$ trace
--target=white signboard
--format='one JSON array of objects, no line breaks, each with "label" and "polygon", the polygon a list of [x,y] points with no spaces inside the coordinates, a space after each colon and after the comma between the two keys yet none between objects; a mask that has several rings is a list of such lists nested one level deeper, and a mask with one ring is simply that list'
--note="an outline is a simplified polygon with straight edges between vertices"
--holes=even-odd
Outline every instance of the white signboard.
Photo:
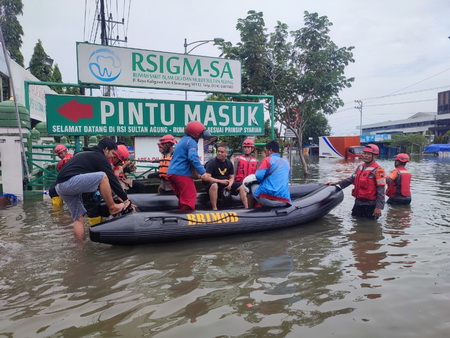
[{"label": "white signboard", "polygon": [[29,107],[30,117],[39,121],[46,121],[46,107],[45,94],[56,94],[50,87],[43,85],[29,85],[29,92],[28,103],[25,99],[25,81],[40,81],[12,59],[10,64],[11,68],[12,77],[14,81],[14,86],[17,102],[27,107]]},{"label": "white signboard", "polygon": [[180,54],[146,50],[90,44],[78,42],[77,47],[77,56],[78,78],[79,83],[118,86],[180,90],[210,92],[241,93],[241,61],[219,58],[206,57],[187,54]]}]

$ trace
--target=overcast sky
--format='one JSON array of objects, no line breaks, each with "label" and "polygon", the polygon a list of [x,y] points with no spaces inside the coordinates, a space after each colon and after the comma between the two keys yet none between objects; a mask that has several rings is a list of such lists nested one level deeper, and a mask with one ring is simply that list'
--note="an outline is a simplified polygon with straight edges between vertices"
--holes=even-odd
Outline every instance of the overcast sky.
[{"label": "overcast sky", "polygon": [[[303,27],[303,14],[305,10],[327,16],[333,24],[330,34],[333,41],[340,47],[354,46],[354,63],[346,69],[347,77],[356,77],[353,86],[340,94],[346,105],[329,117],[333,135],[359,135],[360,113],[356,108],[354,100],[363,100],[363,125],[406,118],[418,112],[433,112],[437,110],[437,93],[450,89],[450,0],[381,0],[373,1],[351,0],[280,0],[276,1],[256,0],[179,0],[163,1],[141,0],[105,0],[111,7],[114,20],[121,21],[124,15],[125,25],[118,25],[120,38],[123,40],[125,28],[128,42],[122,46],[160,51],[183,53],[185,37],[189,42],[220,37],[235,44],[239,41],[239,35],[235,28],[238,18],[245,18],[249,9],[263,12],[267,28],[270,33],[278,21],[286,23],[292,31]],[[65,83],[77,83],[75,45],[77,41],[93,41],[94,13],[96,0],[22,0],[24,5],[23,16],[19,18],[24,31],[22,51],[27,66],[38,38],[42,41],[45,50],[59,66]],[[118,96],[178,100],[184,100],[184,93],[135,88],[131,89],[119,89]],[[210,44],[197,47],[193,54],[218,57],[219,50]],[[189,93],[189,100],[202,100],[204,96],[199,93]],[[95,43],[101,43],[98,32]]]}]

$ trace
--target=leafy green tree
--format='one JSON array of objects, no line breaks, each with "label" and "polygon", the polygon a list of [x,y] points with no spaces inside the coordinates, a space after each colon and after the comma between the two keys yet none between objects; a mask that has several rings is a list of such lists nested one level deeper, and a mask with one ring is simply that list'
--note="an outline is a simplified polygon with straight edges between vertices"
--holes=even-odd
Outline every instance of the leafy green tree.
[{"label": "leafy green tree", "polygon": [[[319,137],[322,136],[330,135],[331,129],[327,119],[320,111],[316,113],[311,115],[306,124],[305,123],[305,128],[303,132],[303,145],[312,144],[310,143],[319,144]],[[313,138],[310,142],[309,138]]]},{"label": "leafy green tree", "polygon": [[[62,75],[59,68],[57,64],[56,64],[53,69],[52,78],[52,82],[62,83]],[[55,91],[55,92],[59,94],[63,94],[65,92],[63,87],[59,86],[51,86],[51,89]]]},{"label": "leafy green tree", "polygon": [[[273,33],[267,34],[262,12],[249,11],[246,19],[239,19],[236,28],[240,33],[242,42],[234,46],[229,42],[223,43],[221,47],[225,57],[243,59],[243,93],[264,94],[275,96],[275,116],[276,120],[294,132],[299,144],[303,144],[303,136],[309,121],[318,118],[316,114],[331,114],[344,104],[339,97],[339,93],[342,89],[350,87],[354,79],[345,77],[345,68],[350,62],[354,62],[352,51],[353,47],[338,47],[329,36],[330,28],[332,24],[326,16],[320,16],[316,13],[304,12],[304,27],[290,33],[286,24],[278,22]],[[305,174],[308,174],[307,165],[302,153],[300,152]]]},{"label": "leafy green tree", "polygon": [[53,77],[53,70],[51,66],[44,64],[43,60],[45,59],[47,55],[43,47],[41,40],[38,40],[34,48],[33,54],[30,61],[29,67],[29,71],[37,78],[41,81],[48,82],[52,82],[54,78]]},{"label": "leafy green tree", "polygon": [[[80,95],[80,88],[76,87],[67,87],[55,86],[51,86],[51,90],[52,89],[59,94],[78,95]],[[52,82],[63,83],[62,76],[62,75],[59,68],[57,64],[53,67],[52,79],[53,77]]]},{"label": "leafy green tree", "polygon": [[23,41],[22,37],[24,34],[23,29],[18,20],[17,16],[23,14],[23,4],[21,0],[0,0],[0,10],[2,15],[0,17],[0,23],[2,31],[6,49],[9,51],[11,58],[23,67],[24,65],[24,58],[20,50]]},{"label": "leafy green tree", "polygon": [[436,135],[434,139],[433,143],[440,144],[445,144],[449,143],[450,139],[450,131],[447,131],[445,134],[441,135]]},{"label": "leafy green tree", "polygon": [[429,140],[424,136],[420,134],[393,134],[391,138],[391,146],[399,148],[400,152],[406,152],[413,153],[416,148],[419,153],[423,151],[425,145],[429,145]]}]

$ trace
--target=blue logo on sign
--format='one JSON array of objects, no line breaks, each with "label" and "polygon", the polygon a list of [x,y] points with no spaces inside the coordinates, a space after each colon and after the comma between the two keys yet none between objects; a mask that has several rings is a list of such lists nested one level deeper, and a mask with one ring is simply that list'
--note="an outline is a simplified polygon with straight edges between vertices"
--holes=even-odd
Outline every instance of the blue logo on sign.
[{"label": "blue logo on sign", "polygon": [[110,82],[116,80],[120,75],[122,70],[121,67],[121,63],[119,57],[115,55],[113,51],[107,48],[100,48],[95,51],[90,55],[89,60],[89,69],[92,75],[99,80],[106,82]]}]

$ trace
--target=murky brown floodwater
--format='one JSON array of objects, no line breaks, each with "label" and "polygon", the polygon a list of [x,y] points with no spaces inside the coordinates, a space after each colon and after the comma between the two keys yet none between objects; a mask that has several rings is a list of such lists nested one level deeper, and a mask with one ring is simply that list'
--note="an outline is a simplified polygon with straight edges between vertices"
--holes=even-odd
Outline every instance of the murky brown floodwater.
[{"label": "murky brown floodwater", "polygon": [[[27,199],[24,204],[0,210],[0,336],[13,337],[332,337],[448,337],[450,329],[450,159],[424,159],[411,162],[408,166],[413,175],[413,202],[410,207],[388,206],[378,221],[353,219],[350,215],[353,200],[350,187],[346,189],[344,202],[321,220],[311,224],[278,232],[272,232],[202,241],[130,247],[114,247],[87,241],[77,245],[72,238],[71,220],[68,211],[53,210],[49,200]],[[348,176],[357,164],[321,158],[310,165],[312,174],[307,181],[295,178],[296,182],[322,182]],[[392,161],[379,161],[386,169],[392,169]],[[294,177],[300,177],[298,165],[294,164]]]}]

